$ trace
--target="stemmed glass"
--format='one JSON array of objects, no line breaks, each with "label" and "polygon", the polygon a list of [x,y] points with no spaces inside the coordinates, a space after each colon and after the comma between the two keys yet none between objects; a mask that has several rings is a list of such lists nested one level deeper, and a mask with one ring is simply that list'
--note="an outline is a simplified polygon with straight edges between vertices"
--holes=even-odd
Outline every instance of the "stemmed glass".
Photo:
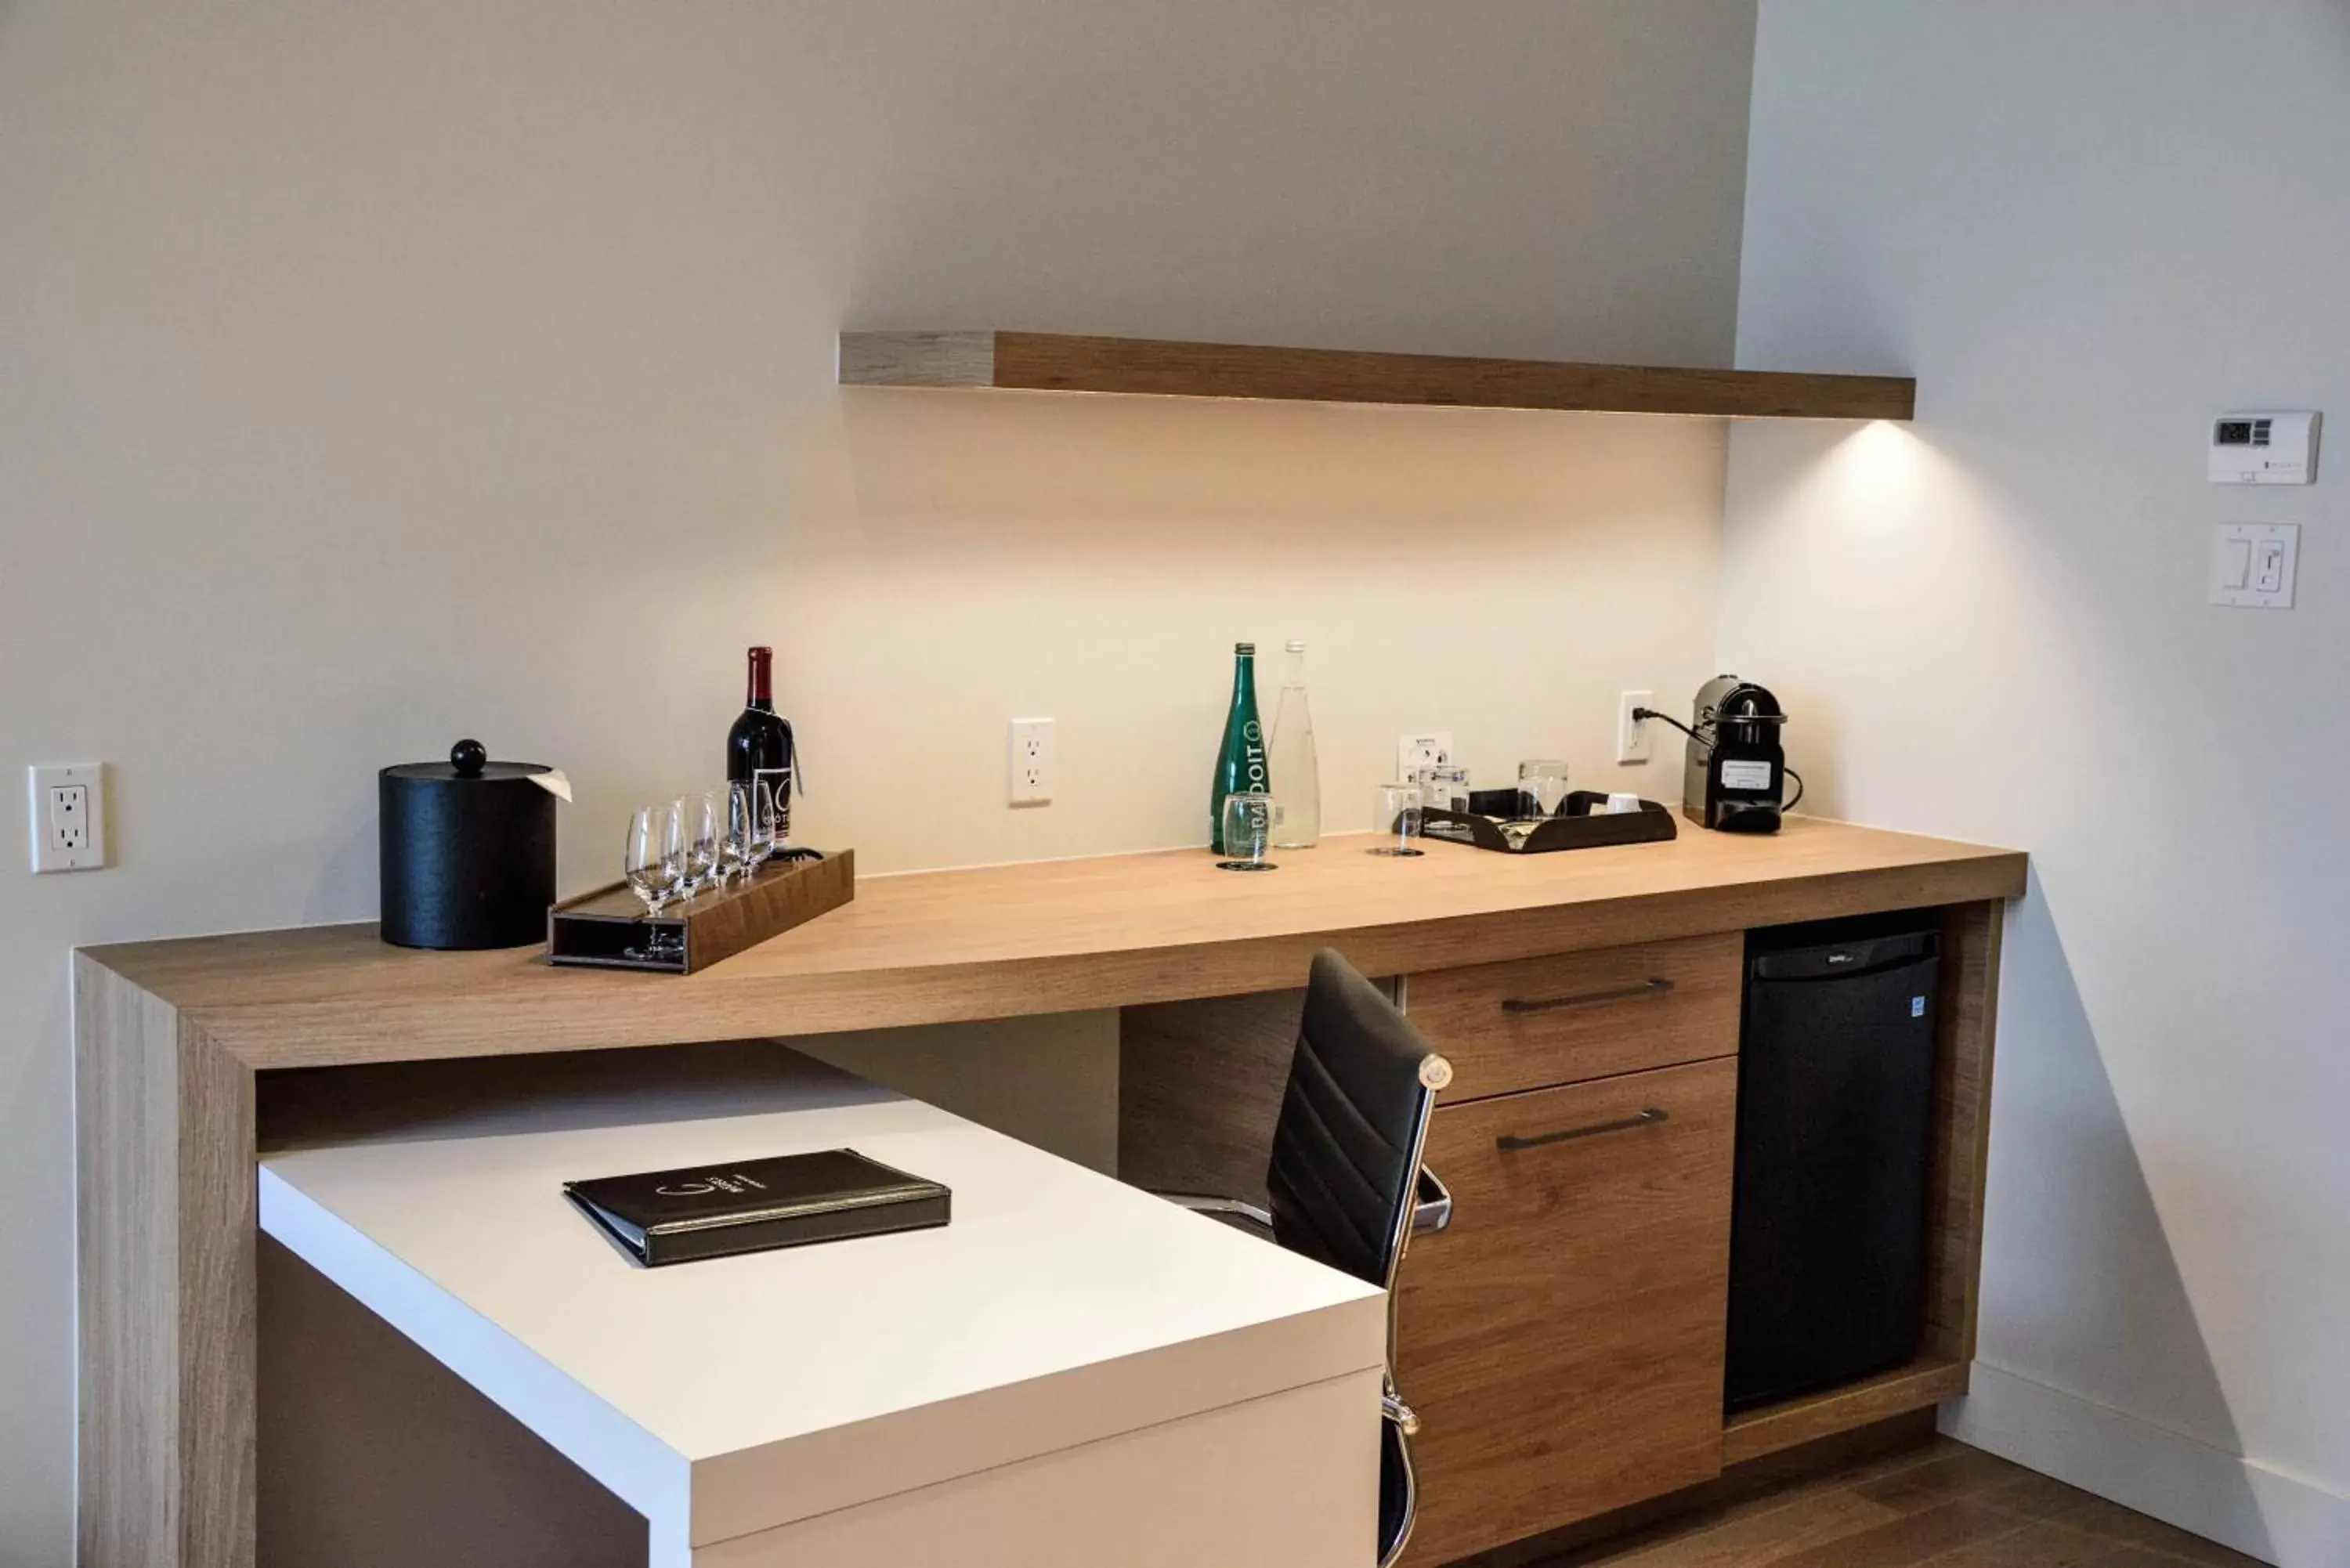
[{"label": "stemmed glass", "polygon": [[[685,855],[676,805],[642,807],[632,815],[624,851],[624,877],[631,891],[645,904],[648,917],[658,917],[683,882]],[[647,947],[627,949],[624,956],[640,960],[673,957],[676,933],[658,927],[650,934]]]},{"label": "stemmed glass", "polygon": [[658,916],[676,891],[682,873],[681,857],[673,852],[672,807],[641,807],[632,815],[624,852],[624,876],[630,889],[644,903],[649,916]]},{"label": "stemmed glass", "polygon": [[682,821],[685,866],[684,891],[689,898],[718,885],[724,807],[715,794],[704,794],[682,798],[677,807]]},{"label": "stemmed glass", "polygon": [[750,784],[750,808],[751,815],[748,861],[754,868],[773,857],[778,849],[778,820],[774,783],[771,779],[754,778]]},{"label": "stemmed glass", "polygon": [[721,848],[720,880],[747,877],[763,856],[754,850],[755,826],[752,785],[746,781],[731,782],[724,793],[725,815],[724,834]]}]

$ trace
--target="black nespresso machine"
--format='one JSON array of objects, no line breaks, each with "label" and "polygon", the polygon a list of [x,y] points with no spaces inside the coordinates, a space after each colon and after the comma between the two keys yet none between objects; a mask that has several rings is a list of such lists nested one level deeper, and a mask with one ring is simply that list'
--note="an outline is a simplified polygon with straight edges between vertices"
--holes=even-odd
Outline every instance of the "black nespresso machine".
[{"label": "black nespresso machine", "polygon": [[1730,832],[1772,834],[1780,828],[1786,768],[1779,733],[1787,719],[1777,700],[1766,688],[1724,673],[1707,682],[1697,693],[1686,752],[1683,813],[1704,827]]}]

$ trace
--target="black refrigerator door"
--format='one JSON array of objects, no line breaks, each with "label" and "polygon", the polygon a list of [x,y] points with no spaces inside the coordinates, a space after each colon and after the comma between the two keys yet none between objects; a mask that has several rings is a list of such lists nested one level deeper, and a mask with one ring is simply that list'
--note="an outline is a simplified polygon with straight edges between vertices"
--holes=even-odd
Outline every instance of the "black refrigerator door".
[{"label": "black refrigerator door", "polygon": [[1909,1361],[1918,1344],[1937,1018],[1938,935],[1918,930],[1799,947],[1751,947],[1742,1029],[1725,1403],[1734,1410],[1856,1380]]}]

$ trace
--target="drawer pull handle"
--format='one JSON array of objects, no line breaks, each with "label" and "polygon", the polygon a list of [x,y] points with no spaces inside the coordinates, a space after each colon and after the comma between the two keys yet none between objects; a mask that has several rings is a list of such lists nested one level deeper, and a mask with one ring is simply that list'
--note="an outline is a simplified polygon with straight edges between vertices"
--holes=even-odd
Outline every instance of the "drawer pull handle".
[{"label": "drawer pull handle", "polygon": [[1504,1012],[1517,1014],[1542,1012],[1573,1007],[1602,1004],[1614,1002],[1647,998],[1661,998],[1673,992],[1676,988],[1674,981],[1661,977],[1653,977],[1637,985],[1571,996],[1539,999],[1506,998],[1500,1004]]},{"label": "drawer pull handle", "polygon": [[1615,1133],[1663,1123],[1669,1119],[1667,1110],[1651,1106],[1629,1117],[1531,1136],[1506,1134],[1496,1137],[1496,1147],[1506,1151],[1522,1150],[1573,1140]]}]

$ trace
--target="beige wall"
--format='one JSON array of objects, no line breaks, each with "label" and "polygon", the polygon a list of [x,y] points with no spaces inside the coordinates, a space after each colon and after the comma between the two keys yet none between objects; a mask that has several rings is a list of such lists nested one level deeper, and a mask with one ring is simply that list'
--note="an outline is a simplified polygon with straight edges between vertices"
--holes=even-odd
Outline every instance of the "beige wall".
[{"label": "beige wall", "polygon": [[[2350,642],[2344,532],[2350,524],[2350,316],[2341,299],[2350,241],[2350,9],[2338,1],[1981,0],[1963,5],[1765,0],[1757,50],[1740,361],[1761,368],[1913,368],[1920,382],[1916,426],[1856,434],[1750,427],[1737,433],[1727,529],[1722,656],[1791,700],[1790,747],[1830,814],[2027,847],[2036,877],[2008,929],[1989,1179],[1981,1371],[1959,1429],[1970,1439],[2298,1568],[2350,1563],[2350,1052],[2339,979],[2350,963],[2350,838],[2335,797],[2350,755],[2337,715]],[[2242,407],[2326,409],[2334,431],[2316,486],[2250,491],[2205,483],[2209,419]],[[2300,522],[2299,605],[2282,614],[2213,607],[2204,601],[2211,528],[2226,521]]]},{"label": "beige wall", "polygon": [[[1399,730],[1446,724],[1489,777],[1527,753],[1560,753],[1597,778],[1619,688],[1682,698],[1711,665],[1723,432],[1703,422],[837,392],[828,378],[839,326],[1024,327],[1428,349],[1727,362],[1735,295],[1752,7],[1707,0],[1405,5],[1048,0],[186,5],[0,0],[0,769],[48,761],[112,762],[117,866],[102,874],[30,879],[10,839],[0,869],[0,1562],[48,1568],[68,1551],[71,1215],[66,950],[76,942],[369,916],[374,909],[373,770],[479,734],[497,754],[563,764],[580,786],[563,828],[567,888],[610,875],[626,808],[714,774],[745,643],[771,640],[808,756],[807,831],[878,870],[1182,843],[1199,835],[1232,639],[1312,641],[1329,820],[1360,826]],[[1043,812],[1003,806],[1006,718],[1058,719],[1061,799]]]}]

